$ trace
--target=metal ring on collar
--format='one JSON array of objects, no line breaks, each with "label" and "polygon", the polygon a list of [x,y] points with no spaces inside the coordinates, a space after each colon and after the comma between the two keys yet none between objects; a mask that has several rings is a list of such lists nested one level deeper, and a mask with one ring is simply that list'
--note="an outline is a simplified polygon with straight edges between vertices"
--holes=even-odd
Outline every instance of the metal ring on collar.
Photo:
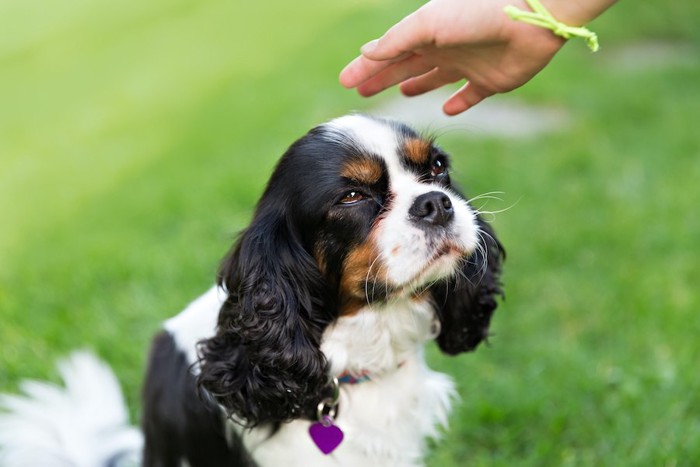
[{"label": "metal ring on collar", "polygon": [[317,420],[325,426],[329,419],[332,421],[335,417],[337,413],[337,403],[333,404],[332,399],[326,398],[319,403],[317,407]]}]

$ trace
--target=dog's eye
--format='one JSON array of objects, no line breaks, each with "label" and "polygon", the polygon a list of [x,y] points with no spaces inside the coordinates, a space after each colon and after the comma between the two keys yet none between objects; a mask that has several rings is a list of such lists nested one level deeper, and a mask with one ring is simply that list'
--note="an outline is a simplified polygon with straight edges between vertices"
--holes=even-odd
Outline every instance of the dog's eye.
[{"label": "dog's eye", "polygon": [[447,163],[445,157],[439,156],[434,159],[431,170],[431,174],[434,178],[446,173],[447,171]]},{"label": "dog's eye", "polygon": [[349,191],[340,199],[339,203],[348,205],[350,204],[354,204],[367,198],[362,192],[356,191]]}]

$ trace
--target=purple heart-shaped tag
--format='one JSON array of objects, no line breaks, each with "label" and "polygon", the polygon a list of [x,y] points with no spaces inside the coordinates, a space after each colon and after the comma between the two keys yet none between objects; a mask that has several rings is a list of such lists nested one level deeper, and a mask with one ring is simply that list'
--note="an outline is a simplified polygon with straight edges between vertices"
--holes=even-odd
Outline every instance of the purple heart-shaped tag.
[{"label": "purple heart-shaped tag", "polygon": [[321,422],[316,422],[311,425],[309,429],[309,433],[312,439],[317,446],[326,456],[338,447],[343,440],[344,434],[340,428],[334,424],[332,419],[328,416],[324,416]]}]

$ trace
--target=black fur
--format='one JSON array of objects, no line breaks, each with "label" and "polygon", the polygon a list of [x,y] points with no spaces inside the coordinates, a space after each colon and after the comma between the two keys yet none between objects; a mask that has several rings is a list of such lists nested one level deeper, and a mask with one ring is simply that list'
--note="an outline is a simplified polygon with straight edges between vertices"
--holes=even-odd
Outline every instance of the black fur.
[{"label": "black fur", "polygon": [[241,467],[251,467],[255,465],[242,445],[241,440],[231,433],[227,441],[225,434],[225,420],[219,408],[214,404],[198,397],[195,381],[184,354],[178,350],[171,336],[166,332],[162,332],[153,341],[143,393],[143,420],[142,427],[145,439],[145,447],[143,461],[144,467],[180,467],[185,460],[190,465],[200,467],[236,466]]},{"label": "black fur", "polygon": [[[318,156],[327,146],[308,136],[291,147],[281,160],[259,204],[253,221],[221,266],[218,282],[230,293],[220,312],[216,336],[203,342],[200,349],[202,358],[199,384],[232,414],[236,420],[249,426],[286,421],[302,417],[312,417],[321,396],[328,387],[327,362],[319,347],[322,334],[337,312],[329,281],[323,277],[311,253],[315,239],[308,233],[315,231],[322,220],[313,214],[326,211],[315,203],[332,199],[323,189],[323,177],[319,177],[319,161],[326,158]],[[304,193],[310,187],[316,188],[312,194]],[[314,180],[303,181],[313,175]]]},{"label": "black fur", "polygon": [[217,335],[201,345],[202,367],[199,383],[234,415],[243,418],[248,425],[289,420],[306,414],[311,406],[318,403],[318,398],[327,383],[327,363],[319,347],[322,333],[331,318],[325,311],[323,283],[312,259],[298,244],[298,234],[292,233],[283,218],[270,219],[262,214],[244,234],[236,248],[222,266],[219,281],[230,293],[219,315]]}]

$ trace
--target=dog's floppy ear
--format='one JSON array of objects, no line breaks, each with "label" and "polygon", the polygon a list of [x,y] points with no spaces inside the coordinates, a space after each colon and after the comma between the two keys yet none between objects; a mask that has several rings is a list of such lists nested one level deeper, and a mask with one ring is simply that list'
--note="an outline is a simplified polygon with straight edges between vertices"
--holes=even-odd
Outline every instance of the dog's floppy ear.
[{"label": "dog's floppy ear", "polygon": [[259,207],[255,218],[223,263],[219,273],[219,283],[229,294],[220,311],[216,335],[201,342],[199,384],[239,422],[251,426],[263,423],[287,421],[305,415],[309,406],[315,407],[327,381],[327,362],[320,349],[321,336],[330,319],[324,306],[327,292],[316,264],[311,256],[302,246],[299,233],[279,206],[267,206]]},{"label": "dog's floppy ear", "polygon": [[506,253],[489,224],[479,217],[477,220],[479,228],[479,244],[473,254],[465,260],[459,273],[447,281],[437,284],[431,289],[441,324],[440,333],[437,338],[437,342],[442,351],[451,355],[473,350],[487,337],[492,315],[497,306],[497,296],[503,296],[500,279],[501,265]]}]

